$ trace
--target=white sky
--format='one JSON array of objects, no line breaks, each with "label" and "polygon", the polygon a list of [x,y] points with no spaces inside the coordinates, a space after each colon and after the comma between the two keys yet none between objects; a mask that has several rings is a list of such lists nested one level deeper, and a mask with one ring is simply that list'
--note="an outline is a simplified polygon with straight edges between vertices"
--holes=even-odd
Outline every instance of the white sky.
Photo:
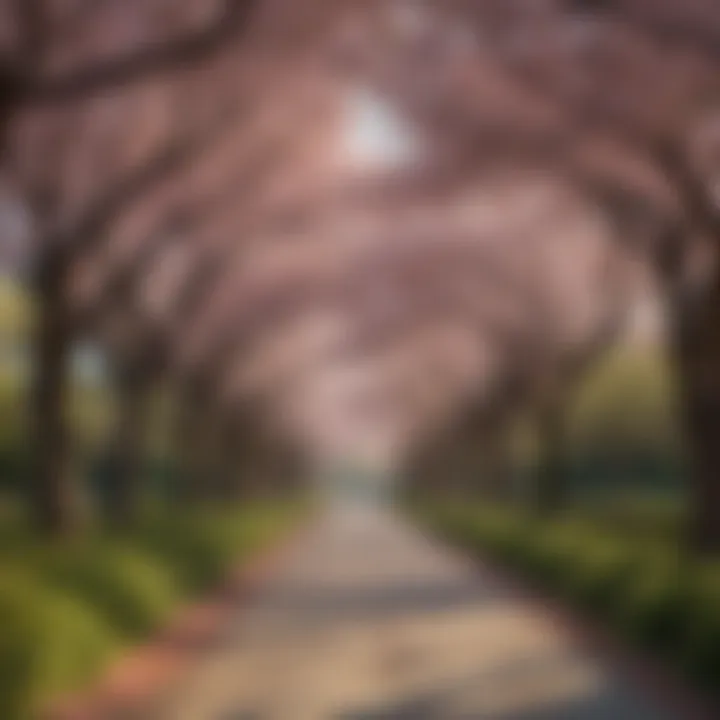
[{"label": "white sky", "polygon": [[376,94],[365,89],[354,92],[349,101],[345,142],[347,152],[352,163],[364,169],[389,169],[412,162],[417,159],[420,151],[419,143],[412,127],[389,104]]}]

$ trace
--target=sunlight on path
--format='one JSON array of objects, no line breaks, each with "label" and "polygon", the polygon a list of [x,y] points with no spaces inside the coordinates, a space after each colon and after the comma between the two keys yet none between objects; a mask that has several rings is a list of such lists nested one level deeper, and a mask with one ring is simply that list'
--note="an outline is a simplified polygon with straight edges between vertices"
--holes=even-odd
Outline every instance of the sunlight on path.
[{"label": "sunlight on path", "polygon": [[392,515],[367,504],[347,503],[334,506],[308,535],[252,608],[242,608],[220,647],[214,648],[192,677],[164,707],[151,713],[153,720],[376,719],[486,718],[492,720],[659,720],[665,716],[653,710],[604,669],[573,651],[549,624],[520,601],[495,586],[464,559],[429,540]]}]

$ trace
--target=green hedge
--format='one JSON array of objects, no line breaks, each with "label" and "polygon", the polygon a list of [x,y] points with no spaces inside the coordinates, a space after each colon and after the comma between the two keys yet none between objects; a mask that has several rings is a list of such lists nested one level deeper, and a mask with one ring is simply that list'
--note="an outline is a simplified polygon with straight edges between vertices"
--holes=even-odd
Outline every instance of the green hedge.
[{"label": "green hedge", "polygon": [[573,605],[602,619],[633,643],[663,656],[692,678],[712,690],[720,688],[720,563],[699,562],[680,557],[677,538],[660,536],[651,532],[644,538],[636,532],[623,533],[595,519],[586,518],[543,521],[515,509],[447,506],[421,510],[422,519],[435,531],[457,544],[519,570],[541,587],[565,598]]},{"label": "green hedge", "polygon": [[205,511],[149,521],[127,538],[101,534],[61,547],[49,547],[37,542],[19,525],[0,532],[0,716],[5,720],[30,718],[55,694],[77,689],[101,673],[115,652],[125,644],[143,639],[163,624],[183,600],[214,585],[227,571],[230,566],[272,539],[296,517],[299,508],[254,506],[240,510]]},{"label": "green hedge", "polygon": [[133,550],[105,544],[81,553],[54,555],[39,568],[42,579],[53,588],[83,600],[105,619],[122,638],[131,639],[142,637],[153,630],[177,604],[181,596],[178,585],[171,569],[145,550]]},{"label": "green hedge", "polygon": [[54,591],[29,574],[4,572],[0,587],[0,701],[4,718],[31,718],[43,700],[57,692],[76,688],[107,662],[116,643],[115,636],[107,623],[79,598]]}]

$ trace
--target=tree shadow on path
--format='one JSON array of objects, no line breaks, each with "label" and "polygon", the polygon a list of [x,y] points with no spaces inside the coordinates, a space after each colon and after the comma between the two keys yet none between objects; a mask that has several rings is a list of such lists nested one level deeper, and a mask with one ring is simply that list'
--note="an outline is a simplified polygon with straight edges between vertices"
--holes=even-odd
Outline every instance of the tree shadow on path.
[{"label": "tree shadow on path", "polygon": [[[573,692],[557,692],[557,699],[545,699],[522,701],[523,684],[529,680],[571,672],[572,665],[567,656],[551,656],[540,654],[526,657],[443,686],[418,691],[383,705],[347,710],[334,716],[334,720],[661,720],[674,720],[671,716],[630,693],[620,680],[603,679]],[[509,710],[497,708],[498,700]]]}]

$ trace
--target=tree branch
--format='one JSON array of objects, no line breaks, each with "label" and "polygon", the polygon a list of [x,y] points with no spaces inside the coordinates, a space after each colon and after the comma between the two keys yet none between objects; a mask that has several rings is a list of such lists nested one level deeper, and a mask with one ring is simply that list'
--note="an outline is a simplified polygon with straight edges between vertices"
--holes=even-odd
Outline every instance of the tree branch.
[{"label": "tree branch", "polygon": [[172,141],[149,162],[131,172],[117,183],[102,197],[76,222],[60,233],[63,253],[72,258],[83,252],[104,233],[112,222],[149,191],[175,174],[191,166],[212,144],[223,141],[225,132],[237,122],[239,111],[244,104],[239,98],[206,126],[186,136],[180,137]]},{"label": "tree branch", "polygon": [[231,42],[240,38],[250,25],[250,18],[258,4],[258,0],[226,0],[226,7],[219,18],[209,27],[166,42],[129,53],[125,56],[101,62],[85,69],[70,73],[66,77],[50,78],[37,77],[21,67],[6,66],[0,74],[3,80],[3,95],[11,94],[13,102],[19,106],[46,106],[86,98],[102,92],[118,89],[205,60],[223,49]]}]

